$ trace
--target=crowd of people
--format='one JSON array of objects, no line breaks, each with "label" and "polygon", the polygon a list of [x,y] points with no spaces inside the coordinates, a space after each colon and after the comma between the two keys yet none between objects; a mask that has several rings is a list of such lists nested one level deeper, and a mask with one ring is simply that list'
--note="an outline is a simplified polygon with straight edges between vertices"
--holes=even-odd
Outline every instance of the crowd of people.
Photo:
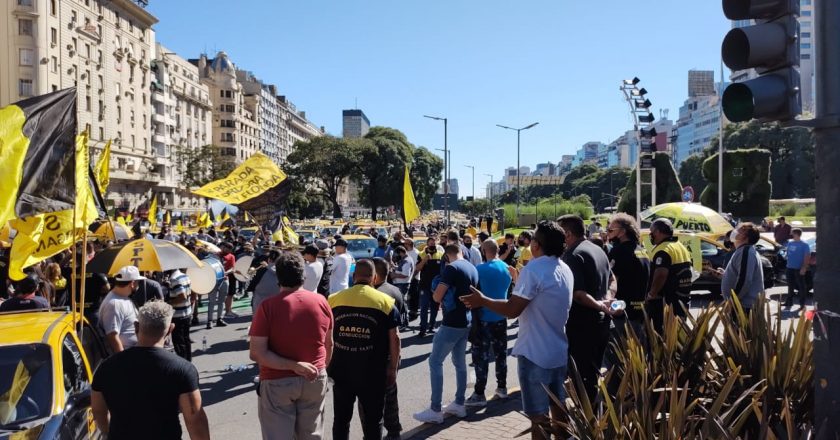
[{"label": "crowd of people", "polygon": [[[191,328],[203,324],[208,328],[227,326],[226,319],[239,317],[232,309],[233,297],[251,297],[250,358],[259,365],[259,416],[263,439],[322,438],[326,390],[333,389],[333,439],[347,439],[356,404],[365,439],[399,438],[401,431],[397,378],[400,362],[400,335],[415,320],[419,337],[433,336],[429,359],[429,407],[413,416],[423,423],[442,423],[445,414],[465,418],[467,408],[487,405],[489,366],[495,364],[496,387],[492,398],[508,398],[508,327],[518,326],[518,335],[511,354],[516,357],[523,411],[536,426],[548,426],[555,407],[545,388],[563,401],[570,365],[577,369],[584,391],[593,402],[598,397],[601,368],[616,363],[616,356],[608,350],[610,338],[619,338],[630,328],[641,336],[645,318],[660,330],[667,310],[683,317],[688,309],[693,272],[690,252],[676,239],[671,221],[657,218],[650,226],[651,251],[645,251],[636,219],[623,213],[611,217],[605,230],[586,228],[582,218],[571,214],[537,224],[517,236],[509,233],[498,241],[468,225],[459,230],[424,226],[425,247],[416,250],[412,230],[378,238],[373,258],[356,260],[347,252],[348,243],[341,235],[308,243],[300,249],[282,249],[259,233],[249,239],[232,228],[219,235],[215,230],[175,235],[165,228],[158,237],[179,242],[203,260],[214,259],[224,272],[206,299],[207,311],[203,320],[185,269],[149,274],[127,265],[114,274],[88,273],[86,279],[86,315],[106,340],[110,355],[94,373],[92,406],[97,424],[104,433],[132,433],[124,438],[181,438],[177,414],[181,411],[191,438],[207,438],[209,432],[198,389],[198,376],[192,361]],[[0,311],[69,305],[70,254],[64,253],[28,270],[25,280],[6,284],[14,294],[0,305]],[[748,313],[763,289],[762,268],[754,246],[760,234],[755,224],[739,224],[731,238],[737,251],[721,274],[724,295],[736,294]],[[445,406],[443,363],[450,356],[456,372],[453,400]],[[235,261],[249,255],[252,259],[245,283]],[[468,346],[476,381],[467,398]],[[114,243],[99,242],[88,245],[88,260]],[[162,422],[150,425],[142,414],[151,408]],[[136,371],[137,381],[120,381],[117,372]],[[800,242],[801,231],[794,230],[792,243]],[[210,252],[206,243],[218,245],[220,253]],[[543,438],[540,429],[533,430],[533,438]]]}]

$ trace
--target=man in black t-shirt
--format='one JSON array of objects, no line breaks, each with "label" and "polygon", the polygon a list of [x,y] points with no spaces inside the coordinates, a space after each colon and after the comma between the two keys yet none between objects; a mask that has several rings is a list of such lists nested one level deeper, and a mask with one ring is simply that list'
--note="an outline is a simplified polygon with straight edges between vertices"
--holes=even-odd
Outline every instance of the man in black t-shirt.
[{"label": "man in black t-shirt", "polygon": [[[444,412],[462,418],[466,416],[466,410],[464,405],[467,380],[466,347],[469,330],[468,310],[458,297],[471,295],[471,287],[478,287],[478,273],[475,267],[464,259],[460,244],[456,242],[446,245],[445,255],[449,262],[441,273],[440,280],[434,291],[433,299],[443,306],[443,319],[442,324],[433,341],[432,351],[429,357],[429,362],[431,385],[431,404],[429,408],[413,416],[416,420],[426,423],[442,423]],[[455,401],[442,407],[443,375],[443,362],[450,353],[456,370],[456,384]]]},{"label": "man in black t-shirt", "polygon": [[570,358],[574,360],[590,400],[594,401],[597,394],[599,374],[605,351],[608,345],[611,312],[608,304],[610,300],[607,294],[609,286],[610,272],[609,262],[603,249],[585,239],[585,231],[583,221],[578,215],[566,215],[559,218],[560,227],[565,231],[566,249],[561,259],[571,268],[574,277],[573,300],[566,326]]},{"label": "man in black t-shirt", "polygon": [[182,432],[177,413],[182,414],[191,439],[210,439],[208,421],[202,406],[197,370],[191,363],[163,349],[164,340],[174,329],[172,322],[173,308],[163,301],[152,301],[141,307],[137,314],[138,318],[137,329],[138,344],[105,360],[95,372],[92,386],[91,405],[95,421],[100,431],[110,439],[182,439]]}]

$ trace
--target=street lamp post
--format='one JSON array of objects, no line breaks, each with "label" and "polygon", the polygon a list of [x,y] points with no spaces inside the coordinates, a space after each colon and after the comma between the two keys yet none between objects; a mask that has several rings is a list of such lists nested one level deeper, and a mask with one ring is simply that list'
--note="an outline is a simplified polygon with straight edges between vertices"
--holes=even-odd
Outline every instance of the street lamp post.
[{"label": "street lamp post", "polygon": [[474,188],[475,181],[474,176],[475,166],[469,165],[463,165],[466,167],[470,168],[472,171],[472,195],[474,201],[475,199],[475,186]]},{"label": "street lamp post", "polygon": [[424,115],[425,118],[441,121],[444,123],[444,162],[445,160],[444,169],[444,210],[447,224],[450,224],[450,215],[448,203],[449,193],[449,187],[448,156],[449,155],[447,138],[448,138],[448,118]]},{"label": "street lamp post", "polygon": [[505,129],[512,130],[517,132],[517,165],[516,174],[517,178],[516,193],[516,209],[517,223],[520,212],[520,194],[521,190],[520,167],[520,135],[521,131],[529,129],[539,124],[539,122],[536,122],[522,128],[514,128],[507,126],[497,124],[498,127]]},{"label": "street lamp post", "polygon": [[491,213],[492,212],[494,208],[494,204],[493,183],[493,175],[491,174],[484,174],[484,175],[489,177],[490,178],[490,182],[489,189],[490,189],[489,194]]}]

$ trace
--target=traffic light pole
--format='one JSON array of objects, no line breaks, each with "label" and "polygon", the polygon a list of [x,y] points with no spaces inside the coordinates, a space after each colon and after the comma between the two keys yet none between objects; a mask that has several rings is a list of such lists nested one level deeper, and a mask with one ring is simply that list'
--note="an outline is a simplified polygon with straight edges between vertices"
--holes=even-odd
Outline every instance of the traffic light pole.
[{"label": "traffic light pole", "polygon": [[840,25],[840,1],[819,1],[814,3],[814,14],[816,45],[816,117],[814,133],[816,142],[815,151],[817,218],[817,232],[820,242],[820,265],[814,281],[815,301],[818,311],[814,321],[814,346],[815,380],[814,420],[817,439],[833,439],[840,431],[840,370],[837,366],[837,361],[840,357],[840,297],[837,293],[837,287],[840,283],[840,227],[840,173],[836,172],[840,160]]}]

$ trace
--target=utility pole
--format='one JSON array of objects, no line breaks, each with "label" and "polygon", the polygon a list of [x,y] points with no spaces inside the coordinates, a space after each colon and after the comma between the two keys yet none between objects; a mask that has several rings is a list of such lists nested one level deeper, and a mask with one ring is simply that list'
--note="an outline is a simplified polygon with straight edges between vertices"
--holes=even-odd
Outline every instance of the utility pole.
[{"label": "utility pole", "polygon": [[425,118],[427,118],[444,122],[444,208],[447,226],[450,224],[449,197],[449,162],[448,139],[448,118],[424,115]]},{"label": "utility pole", "polygon": [[485,174],[483,175],[490,177],[489,192],[490,206],[492,212],[494,208],[494,206],[493,181],[494,179],[492,174]]},{"label": "utility pole", "polygon": [[820,259],[821,263],[814,280],[815,304],[818,313],[814,319],[814,353],[815,373],[814,426],[817,439],[835,438],[840,432],[840,370],[837,366],[837,361],[840,357],[840,297],[835,293],[840,281],[840,237],[837,233],[840,228],[840,176],[836,169],[840,161],[840,25],[840,2],[824,0],[814,2],[814,17],[816,44],[816,88],[815,153],[817,216],[817,233],[821,241],[821,248],[828,254]]},{"label": "utility pole", "polygon": [[517,179],[516,188],[516,219],[517,223],[519,222],[520,206],[521,181],[520,162],[520,137],[521,131],[530,129],[539,124],[539,122],[536,122],[521,128],[514,128],[498,124],[496,126],[505,129],[512,130],[517,132],[517,162],[516,175]]},{"label": "utility pole", "polygon": [[475,199],[475,177],[474,179],[475,166],[469,165],[463,165],[466,167],[470,168],[472,171],[472,190],[471,194],[473,198],[474,201]]}]

